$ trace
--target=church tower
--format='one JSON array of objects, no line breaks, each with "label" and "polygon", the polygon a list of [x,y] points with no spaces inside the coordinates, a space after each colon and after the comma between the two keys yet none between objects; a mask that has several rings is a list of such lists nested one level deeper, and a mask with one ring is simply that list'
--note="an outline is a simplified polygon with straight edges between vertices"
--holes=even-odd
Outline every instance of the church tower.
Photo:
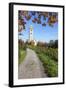
[{"label": "church tower", "polygon": [[32,41],[33,39],[33,28],[31,24],[29,34],[29,41]]}]

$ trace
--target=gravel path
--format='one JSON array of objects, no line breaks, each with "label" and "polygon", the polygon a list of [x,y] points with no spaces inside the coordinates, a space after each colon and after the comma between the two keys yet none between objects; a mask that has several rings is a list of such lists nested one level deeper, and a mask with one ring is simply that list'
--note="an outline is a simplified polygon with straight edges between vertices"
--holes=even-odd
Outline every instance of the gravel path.
[{"label": "gravel path", "polygon": [[47,77],[44,71],[44,68],[42,64],[34,51],[28,48],[27,49],[27,54],[24,60],[18,67],[18,79],[25,79],[29,78],[27,79],[32,78],[38,78]]}]

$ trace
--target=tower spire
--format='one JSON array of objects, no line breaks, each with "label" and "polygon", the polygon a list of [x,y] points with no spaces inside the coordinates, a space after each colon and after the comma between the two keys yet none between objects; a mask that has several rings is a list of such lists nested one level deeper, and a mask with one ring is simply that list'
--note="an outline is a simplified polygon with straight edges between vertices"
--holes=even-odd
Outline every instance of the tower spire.
[{"label": "tower spire", "polygon": [[29,41],[32,41],[33,39],[33,28],[31,24],[29,32]]}]

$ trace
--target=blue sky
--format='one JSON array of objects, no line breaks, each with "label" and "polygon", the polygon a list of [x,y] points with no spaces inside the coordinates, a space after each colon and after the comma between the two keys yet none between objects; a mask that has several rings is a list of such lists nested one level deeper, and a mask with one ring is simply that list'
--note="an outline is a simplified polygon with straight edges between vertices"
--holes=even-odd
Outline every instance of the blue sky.
[{"label": "blue sky", "polygon": [[[23,35],[22,35],[18,37],[26,41],[28,38],[29,40],[29,30],[31,29],[29,29],[32,24],[33,28],[33,32],[34,34],[33,35],[34,39],[38,41],[49,42],[50,40],[54,40],[58,39],[58,23],[56,22],[53,27],[52,27],[47,24],[46,26],[42,26],[41,24],[34,23],[32,22],[33,16],[31,20],[30,18],[29,22],[28,20],[26,24],[26,29],[21,32]],[[43,18],[41,18],[42,23],[43,22],[47,22],[47,18],[46,21],[43,21]]]}]

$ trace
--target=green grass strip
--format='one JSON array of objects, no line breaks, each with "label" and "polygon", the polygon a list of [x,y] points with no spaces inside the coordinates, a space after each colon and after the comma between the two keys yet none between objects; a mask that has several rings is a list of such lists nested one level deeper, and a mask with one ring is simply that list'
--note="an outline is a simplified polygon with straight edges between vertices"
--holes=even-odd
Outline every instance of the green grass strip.
[{"label": "green grass strip", "polygon": [[58,66],[57,62],[53,61],[55,60],[49,59],[51,58],[46,55],[42,54],[38,54],[38,56],[42,62],[44,67],[45,67],[45,70],[48,76],[51,77],[57,77],[58,75]]},{"label": "green grass strip", "polygon": [[20,65],[23,61],[26,55],[26,51],[24,50],[19,50],[19,58],[18,62]]}]

